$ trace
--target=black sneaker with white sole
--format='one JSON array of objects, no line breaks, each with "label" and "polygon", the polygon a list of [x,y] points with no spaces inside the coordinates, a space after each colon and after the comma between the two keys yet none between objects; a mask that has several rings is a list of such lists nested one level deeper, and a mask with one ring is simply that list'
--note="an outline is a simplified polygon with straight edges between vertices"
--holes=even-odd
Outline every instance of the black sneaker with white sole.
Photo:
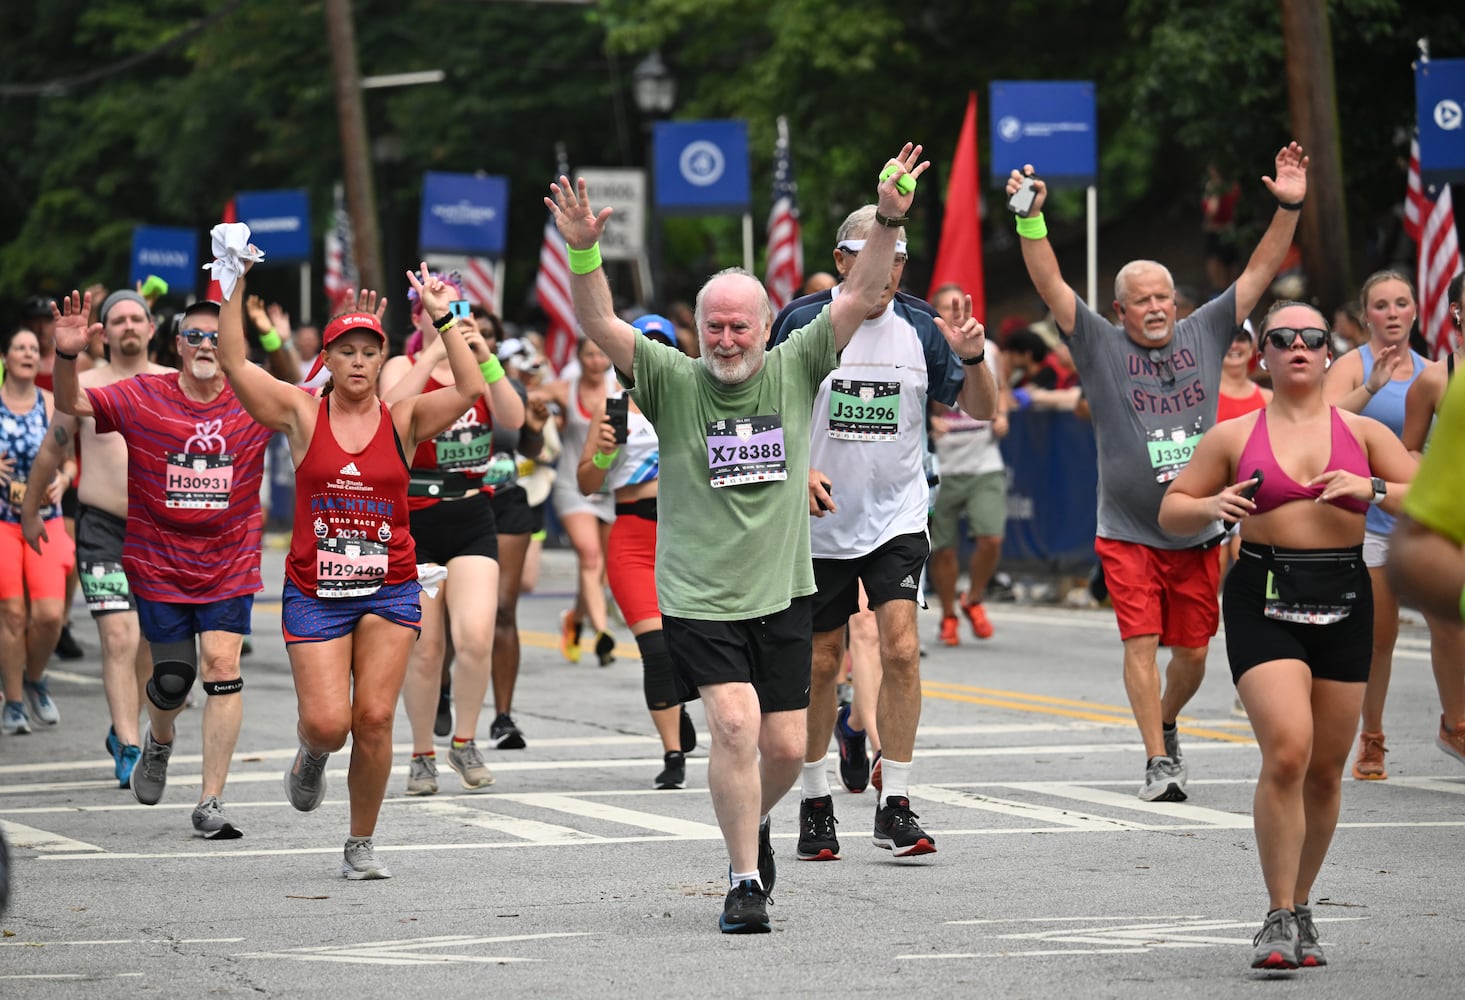
[{"label": "black sneaker with white sole", "polygon": [[840,859],[839,846],[835,830],[836,820],[834,814],[831,796],[821,796],[810,799],[803,799],[800,804],[800,831],[797,849],[797,858],[802,861],[831,861]]},{"label": "black sneaker with white sole", "polygon": [[525,749],[526,743],[523,734],[516,725],[510,715],[506,713],[500,713],[495,718],[490,729],[490,743],[495,749],[506,750]]},{"label": "black sneaker with white sole", "polygon": [[730,889],[725,900],[724,911],[718,924],[723,933],[735,934],[768,933],[771,929],[767,909],[771,900],[767,891],[752,880],[745,880]]},{"label": "black sneaker with white sole", "polygon": [[909,800],[904,797],[890,796],[885,799],[885,805],[876,811],[873,844],[882,849],[891,850],[896,857],[906,857],[935,853],[934,838],[923,831],[916,821],[918,817],[910,808]]}]

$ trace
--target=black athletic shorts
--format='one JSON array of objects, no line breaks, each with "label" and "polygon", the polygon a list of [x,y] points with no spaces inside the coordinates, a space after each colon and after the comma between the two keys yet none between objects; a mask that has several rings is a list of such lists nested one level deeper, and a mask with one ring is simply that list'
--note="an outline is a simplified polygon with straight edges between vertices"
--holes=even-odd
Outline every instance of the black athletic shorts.
[{"label": "black athletic shorts", "polygon": [[[1296,659],[1308,663],[1314,678],[1363,683],[1368,679],[1372,651],[1373,603],[1370,578],[1359,547],[1333,550],[1278,549],[1242,542],[1241,554],[1225,579],[1222,608],[1227,652],[1233,681],[1258,664],[1281,659]],[[1305,586],[1324,599],[1307,607],[1350,607],[1347,617],[1329,624],[1314,624],[1299,620],[1283,620],[1265,613],[1270,603],[1274,613],[1305,619],[1278,602],[1290,596],[1288,580],[1306,579]]]},{"label": "black athletic shorts", "polygon": [[491,496],[480,492],[458,500],[444,501],[412,511],[410,517],[410,529],[416,548],[416,558],[418,563],[435,563],[446,566],[450,559],[461,556],[485,556],[497,561],[498,555],[497,533]]},{"label": "black athletic shorts", "polygon": [[896,536],[865,556],[849,559],[813,559],[817,593],[814,598],[813,627],[816,634],[841,629],[858,610],[859,584],[863,580],[869,605],[873,608],[892,600],[912,600],[924,605],[919,586],[922,570],[930,552],[929,541],[925,532]]},{"label": "black athletic shorts", "polygon": [[491,497],[498,535],[529,535],[543,528],[543,507],[533,508],[529,506],[525,490],[516,484],[496,490]]},{"label": "black athletic shorts", "polygon": [[734,621],[713,621],[662,616],[664,636],[679,676],[694,689],[714,683],[751,683],[757,693],[762,713],[803,709],[809,705],[812,649],[811,598],[795,598],[787,609],[762,618]]},{"label": "black athletic shorts", "polygon": [[126,530],[126,521],[98,508],[81,504],[76,523],[76,564],[81,588],[90,612],[94,618],[114,613],[138,610],[122,567],[122,554]]}]

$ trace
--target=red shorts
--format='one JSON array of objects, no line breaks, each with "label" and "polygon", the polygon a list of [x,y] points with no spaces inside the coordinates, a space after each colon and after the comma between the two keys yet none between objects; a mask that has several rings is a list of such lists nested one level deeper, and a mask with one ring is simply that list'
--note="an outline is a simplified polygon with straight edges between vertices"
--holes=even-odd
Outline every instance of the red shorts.
[{"label": "red shorts", "polygon": [[1160,549],[1136,543],[1096,538],[1094,547],[1103,568],[1107,588],[1114,608],[1122,639],[1159,634],[1161,646],[1192,648],[1206,647],[1219,628],[1219,562],[1213,549]]},{"label": "red shorts", "polygon": [[58,516],[44,522],[48,540],[41,543],[41,554],[37,554],[24,540],[20,524],[0,521],[0,600],[28,596],[32,600],[64,600],[66,577],[76,561],[74,542],[67,533],[62,518]]},{"label": "red shorts", "polygon": [[613,596],[628,626],[660,616],[654,571],[657,540],[657,522],[637,515],[619,513],[611,528],[606,553],[607,577]]}]

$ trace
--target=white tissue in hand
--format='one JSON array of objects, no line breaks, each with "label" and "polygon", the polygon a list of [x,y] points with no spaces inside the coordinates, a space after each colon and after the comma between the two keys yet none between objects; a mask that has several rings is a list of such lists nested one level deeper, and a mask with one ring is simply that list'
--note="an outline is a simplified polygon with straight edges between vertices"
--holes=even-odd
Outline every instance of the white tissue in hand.
[{"label": "white tissue in hand", "polygon": [[250,229],[246,223],[220,223],[211,229],[212,250],[216,259],[211,263],[203,265],[203,269],[212,270],[214,280],[219,282],[224,301],[229,300],[239,279],[244,273],[244,261],[261,261],[265,255],[256,248],[251,248],[249,243]]}]

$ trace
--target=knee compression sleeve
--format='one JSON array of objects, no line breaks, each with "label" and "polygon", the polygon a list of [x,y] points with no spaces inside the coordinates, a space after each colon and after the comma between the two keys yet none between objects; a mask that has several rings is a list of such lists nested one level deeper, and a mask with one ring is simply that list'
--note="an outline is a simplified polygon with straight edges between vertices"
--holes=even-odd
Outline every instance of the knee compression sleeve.
[{"label": "knee compression sleeve", "polygon": [[651,711],[675,707],[680,701],[674,673],[675,668],[662,631],[657,630],[644,633],[636,638],[643,662],[643,688],[646,705]]},{"label": "knee compression sleeve", "polygon": [[147,693],[150,701],[161,710],[171,711],[182,707],[197,675],[197,653],[194,641],[190,639],[184,641],[154,644],[152,648],[154,661],[152,678],[147,682]]},{"label": "knee compression sleeve", "polygon": [[210,696],[236,694],[242,690],[243,684],[242,676],[233,679],[218,681],[203,681],[201,686],[205,693]]}]

